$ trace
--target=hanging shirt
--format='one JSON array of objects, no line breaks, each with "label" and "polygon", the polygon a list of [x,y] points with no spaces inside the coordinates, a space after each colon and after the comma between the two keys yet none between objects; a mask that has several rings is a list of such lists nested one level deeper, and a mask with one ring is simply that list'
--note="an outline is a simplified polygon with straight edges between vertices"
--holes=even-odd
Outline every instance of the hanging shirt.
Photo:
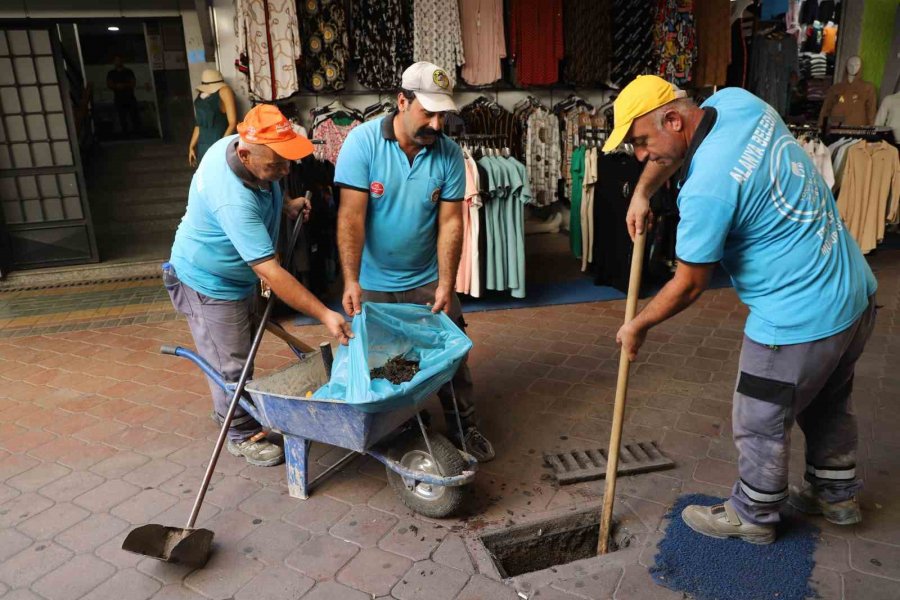
[{"label": "hanging shirt", "polygon": [[582,265],[582,271],[587,271],[588,264],[592,262],[593,246],[593,210],[595,185],[598,180],[598,148],[589,148],[585,154],[584,177],[582,184],[581,215],[581,229],[582,247],[581,251]]},{"label": "hanging shirt", "polygon": [[462,208],[463,216],[463,241],[455,288],[458,293],[470,294],[471,290],[473,259],[473,245],[477,250],[477,234],[470,209],[472,205],[472,198],[478,196],[478,178],[477,167],[469,154],[464,151],[464,156],[466,175],[466,182],[464,204]]},{"label": "hanging shirt", "polygon": [[612,0],[567,0],[564,4],[564,23],[565,48],[564,81],[580,86],[596,86],[607,81],[612,60]]},{"label": "hanging shirt", "polygon": [[370,89],[396,91],[400,85],[403,71],[413,63],[413,0],[353,0],[350,4],[351,10],[353,46],[357,63],[357,78],[361,85]]},{"label": "hanging shirt", "polygon": [[502,77],[500,60],[506,57],[506,49],[503,8],[503,0],[459,0],[459,7],[463,47],[465,51],[465,62],[461,71],[461,76],[468,84],[476,86],[491,84]]},{"label": "hanging shirt", "polygon": [[682,86],[691,81],[691,75],[697,52],[693,12],[693,0],[658,0],[656,19],[654,29],[654,45],[656,52],[656,74],[675,85]]},{"label": "hanging shirt", "polygon": [[525,162],[532,191],[537,205],[542,206],[550,205],[558,199],[557,192],[560,175],[560,135],[559,122],[556,116],[543,107],[536,107],[527,119],[525,132]]},{"label": "hanging shirt", "polygon": [[253,293],[259,280],[251,266],[273,259],[281,215],[282,195],[279,183],[273,182],[266,187],[249,173],[236,155],[238,135],[231,135],[213,144],[205,155],[191,181],[186,212],[176,231],[170,260],[180,280],[196,291],[212,298],[223,300],[242,300]]},{"label": "hanging shirt", "polygon": [[701,0],[693,3],[697,40],[697,55],[694,67],[693,84],[698,87],[709,86],[725,86],[728,66],[731,56],[730,0]]},{"label": "hanging shirt", "polygon": [[579,259],[582,255],[582,233],[581,214],[583,186],[585,174],[585,163],[586,147],[580,146],[573,151],[571,163],[572,192],[570,198],[570,247],[574,256]]},{"label": "hanging shirt", "polygon": [[353,121],[345,125],[337,124],[333,118],[326,118],[313,127],[313,134],[315,138],[324,141],[325,143],[317,146],[315,150],[315,157],[321,160],[326,160],[334,164],[336,164],[342,146],[351,131],[362,123],[359,121]]},{"label": "hanging shirt", "polygon": [[624,86],[640,74],[647,73],[653,56],[653,32],[655,4],[646,0],[613,0],[612,12],[613,34],[612,50],[613,58],[610,75],[612,84],[618,87]]},{"label": "hanging shirt", "polygon": [[394,136],[393,122],[396,112],[381,119],[367,122],[352,130],[343,144],[335,170],[335,185],[368,193],[365,242],[360,267],[360,286],[366,290],[393,292],[409,290],[438,280],[437,243],[439,202],[461,202],[465,195],[466,178],[463,155],[458,145],[444,135],[438,136],[433,144],[422,148],[411,163]]},{"label": "hanging shirt", "polygon": [[347,64],[349,60],[349,43],[347,17],[343,3],[335,0],[302,0],[299,4],[302,8],[302,17],[300,21],[303,44],[304,63],[303,68],[303,83],[309,90],[317,92],[336,91],[344,89],[347,75]]},{"label": "hanging shirt", "polygon": [[895,140],[900,144],[900,93],[895,93],[884,98],[875,117],[875,125],[892,127]]},{"label": "hanging shirt", "polygon": [[833,188],[835,181],[831,156],[827,146],[821,140],[808,140],[801,145],[809,157],[829,188]]},{"label": "hanging shirt", "polygon": [[737,88],[727,88],[711,96],[703,105],[706,112],[685,158],[678,201],[680,217],[677,233],[677,257],[686,263],[711,264],[720,261],[730,275],[739,297],[750,309],[744,333],[757,343],[769,345],[797,344],[822,339],[846,329],[863,313],[878,284],[858,247],[843,226],[833,196],[807,156],[774,110],[752,94]]},{"label": "hanging shirt", "polygon": [[838,207],[848,229],[865,254],[872,250],[884,239],[885,222],[896,223],[898,219],[898,205],[900,205],[900,163],[897,149],[884,141],[874,143],[860,141],[848,149],[841,190],[838,201]]},{"label": "hanging shirt", "polygon": [[748,89],[775,109],[779,115],[787,115],[790,104],[791,78],[799,73],[798,52],[796,40],[793,36],[775,36],[771,38],[763,35],[756,35],[753,39],[749,73]]},{"label": "hanging shirt", "polygon": [[249,92],[262,101],[272,101],[290,96],[299,89],[297,64],[301,57],[301,46],[295,2],[282,0],[235,0],[234,30],[237,42],[235,67],[249,77]]},{"label": "hanging shirt", "polygon": [[516,77],[520,85],[549,85],[559,81],[559,62],[564,56],[562,0],[510,0],[510,53],[515,62]]},{"label": "hanging shirt", "polygon": [[466,62],[463,45],[458,1],[448,2],[444,0],[413,0],[414,12],[414,35],[413,58],[414,62],[425,61],[433,63],[444,69],[449,75],[451,80],[455,79],[456,67],[462,65]]}]

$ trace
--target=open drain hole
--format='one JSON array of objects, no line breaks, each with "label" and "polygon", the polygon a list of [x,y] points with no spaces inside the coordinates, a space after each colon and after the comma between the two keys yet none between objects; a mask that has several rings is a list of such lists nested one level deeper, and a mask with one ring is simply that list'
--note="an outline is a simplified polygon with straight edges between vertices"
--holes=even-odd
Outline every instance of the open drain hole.
[{"label": "open drain hole", "polygon": [[[599,523],[600,517],[598,507],[554,517],[515,525],[508,528],[483,534],[480,539],[502,578],[513,577],[596,556],[599,537]],[[614,520],[611,528],[610,551],[627,546],[631,536],[619,530]]]}]

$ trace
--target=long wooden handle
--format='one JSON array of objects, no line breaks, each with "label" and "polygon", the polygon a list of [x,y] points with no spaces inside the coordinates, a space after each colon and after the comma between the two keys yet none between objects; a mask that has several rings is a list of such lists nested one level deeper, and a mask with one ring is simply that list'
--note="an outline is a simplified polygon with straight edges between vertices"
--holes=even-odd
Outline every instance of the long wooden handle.
[{"label": "long wooden handle", "polygon": [[[607,554],[608,545],[615,495],[617,470],[628,384],[630,361],[625,352],[621,351],[620,356],[611,434],[609,444],[604,497],[600,525],[600,535],[598,543],[598,554]],[[635,317],[640,290],[645,246],[645,233],[637,234],[634,242],[624,323],[630,322]]]},{"label": "long wooden handle", "polygon": [[311,353],[316,350],[295,336],[286,331],[283,327],[276,323],[268,322],[266,325],[266,330],[295,348],[299,351],[305,354]]}]

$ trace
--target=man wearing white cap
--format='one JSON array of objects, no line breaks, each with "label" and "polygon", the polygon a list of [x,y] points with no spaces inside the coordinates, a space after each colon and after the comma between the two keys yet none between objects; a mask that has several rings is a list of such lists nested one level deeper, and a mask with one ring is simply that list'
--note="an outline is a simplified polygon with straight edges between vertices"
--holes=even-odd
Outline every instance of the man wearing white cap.
[{"label": "man wearing white cap", "polygon": [[[452,98],[453,83],[445,71],[432,63],[417,62],[405,70],[397,97],[398,109],[379,120],[370,121],[352,130],[343,144],[336,164],[335,182],[341,189],[338,219],[338,243],[344,276],[343,306],[348,315],[360,314],[362,301],[431,304],[433,312],[444,311],[464,329],[460,303],[453,288],[461,252],[463,228],[461,202],[465,193],[465,165],[460,147],[442,133],[446,112],[458,110]],[[493,447],[475,427],[472,381],[465,360],[454,377],[453,386],[462,418],[467,450],[482,462],[494,457]],[[438,391],[446,414],[454,412],[450,385]]]},{"label": "man wearing white cap", "polygon": [[[633,143],[636,157],[646,165],[631,202],[627,219],[630,232],[643,230],[649,210],[648,198],[672,175],[678,174],[677,269],[673,279],[616,335],[624,353],[634,359],[649,329],[690,306],[703,292],[719,262],[730,275],[739,298],[749,307],[733,400],[733,438],[738,451],[738,478],[727,501],[713,506],[688,505],[681,514],[686,524],[701,534],[718,538],[736,538],[759,545],[773,542],[780,509],[787,501],[802,512],[819,515],[839,526],[862,521],[856,495],[861,486],[855,467],[857,431],[851,400],[855,366],[874,327],[876,280],[855,242],[843,226],[831,190],[773,108],[745,90],[731,87],[714,94],[699,107],[671,84],[656,76],[640,76],[624,88],[614,104],[615,126],[603,150],[614,150],[622,141]],[[807,488],[789,495],[788,476],[791,429],[795,420],[805,434]]]}]

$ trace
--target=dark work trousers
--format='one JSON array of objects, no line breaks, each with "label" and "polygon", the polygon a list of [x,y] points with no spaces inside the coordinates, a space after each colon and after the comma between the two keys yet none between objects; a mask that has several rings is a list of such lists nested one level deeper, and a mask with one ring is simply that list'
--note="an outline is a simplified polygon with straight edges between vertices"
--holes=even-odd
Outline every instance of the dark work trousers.
[{"label": "dark work trousers", "polygon": [[850,327],[832,336],[811,342],[774,347],[760,344],[744,337],[740,360],[740,367],[733,405],[733,425],[734,441],[739,453],[739,479],[733,486],[731,503],[744,521],[760,524],[779,522],[779,510],[788,496],[788,473],[791,427],[796,419],[806,438],[806,479],[826,502],[846,501],[857,493],[863,483],[856,477],[857,422],[850,403],[855,366],[872,332],[875,320],[875,298],[873,294],[865,311]]},{"label": "dark work trousers", "polygon": [[[186,317],[195,343],[197,353],[222,375],[226,382],[236,383],[249,354],[253,333],[251,319],[254,299],[252,295],[245,299],[236,301],[214,299],[196,291],[178,279],[173,266],[165,266],[163,270],[163,280],[175,309]],[[227,438],[236,441],[247,439],[261,430],[261,426],[238,404]],[[226,415],[232,396],[208,378],[215,411],[221,420]]]},{"label": "dark work trousers", "polygon": [[[474,393],[473,384],[466,356],[461,362],[453,378],[452,384],[464,430],[476,425],[475,418]],[[435,281],[420,287],[400,292],[385,292],[362,290],[362,302],[427,304],[433,303],[438,282]],[[449,431],[456,432],[457,428],[451,388],[450,384],[446,384],[437,392],[442,404]],[[457,293],[452,293],[451,303],[447,314],[460,328],[464,333],[466,325],[462,316],[461,305]]]}]

